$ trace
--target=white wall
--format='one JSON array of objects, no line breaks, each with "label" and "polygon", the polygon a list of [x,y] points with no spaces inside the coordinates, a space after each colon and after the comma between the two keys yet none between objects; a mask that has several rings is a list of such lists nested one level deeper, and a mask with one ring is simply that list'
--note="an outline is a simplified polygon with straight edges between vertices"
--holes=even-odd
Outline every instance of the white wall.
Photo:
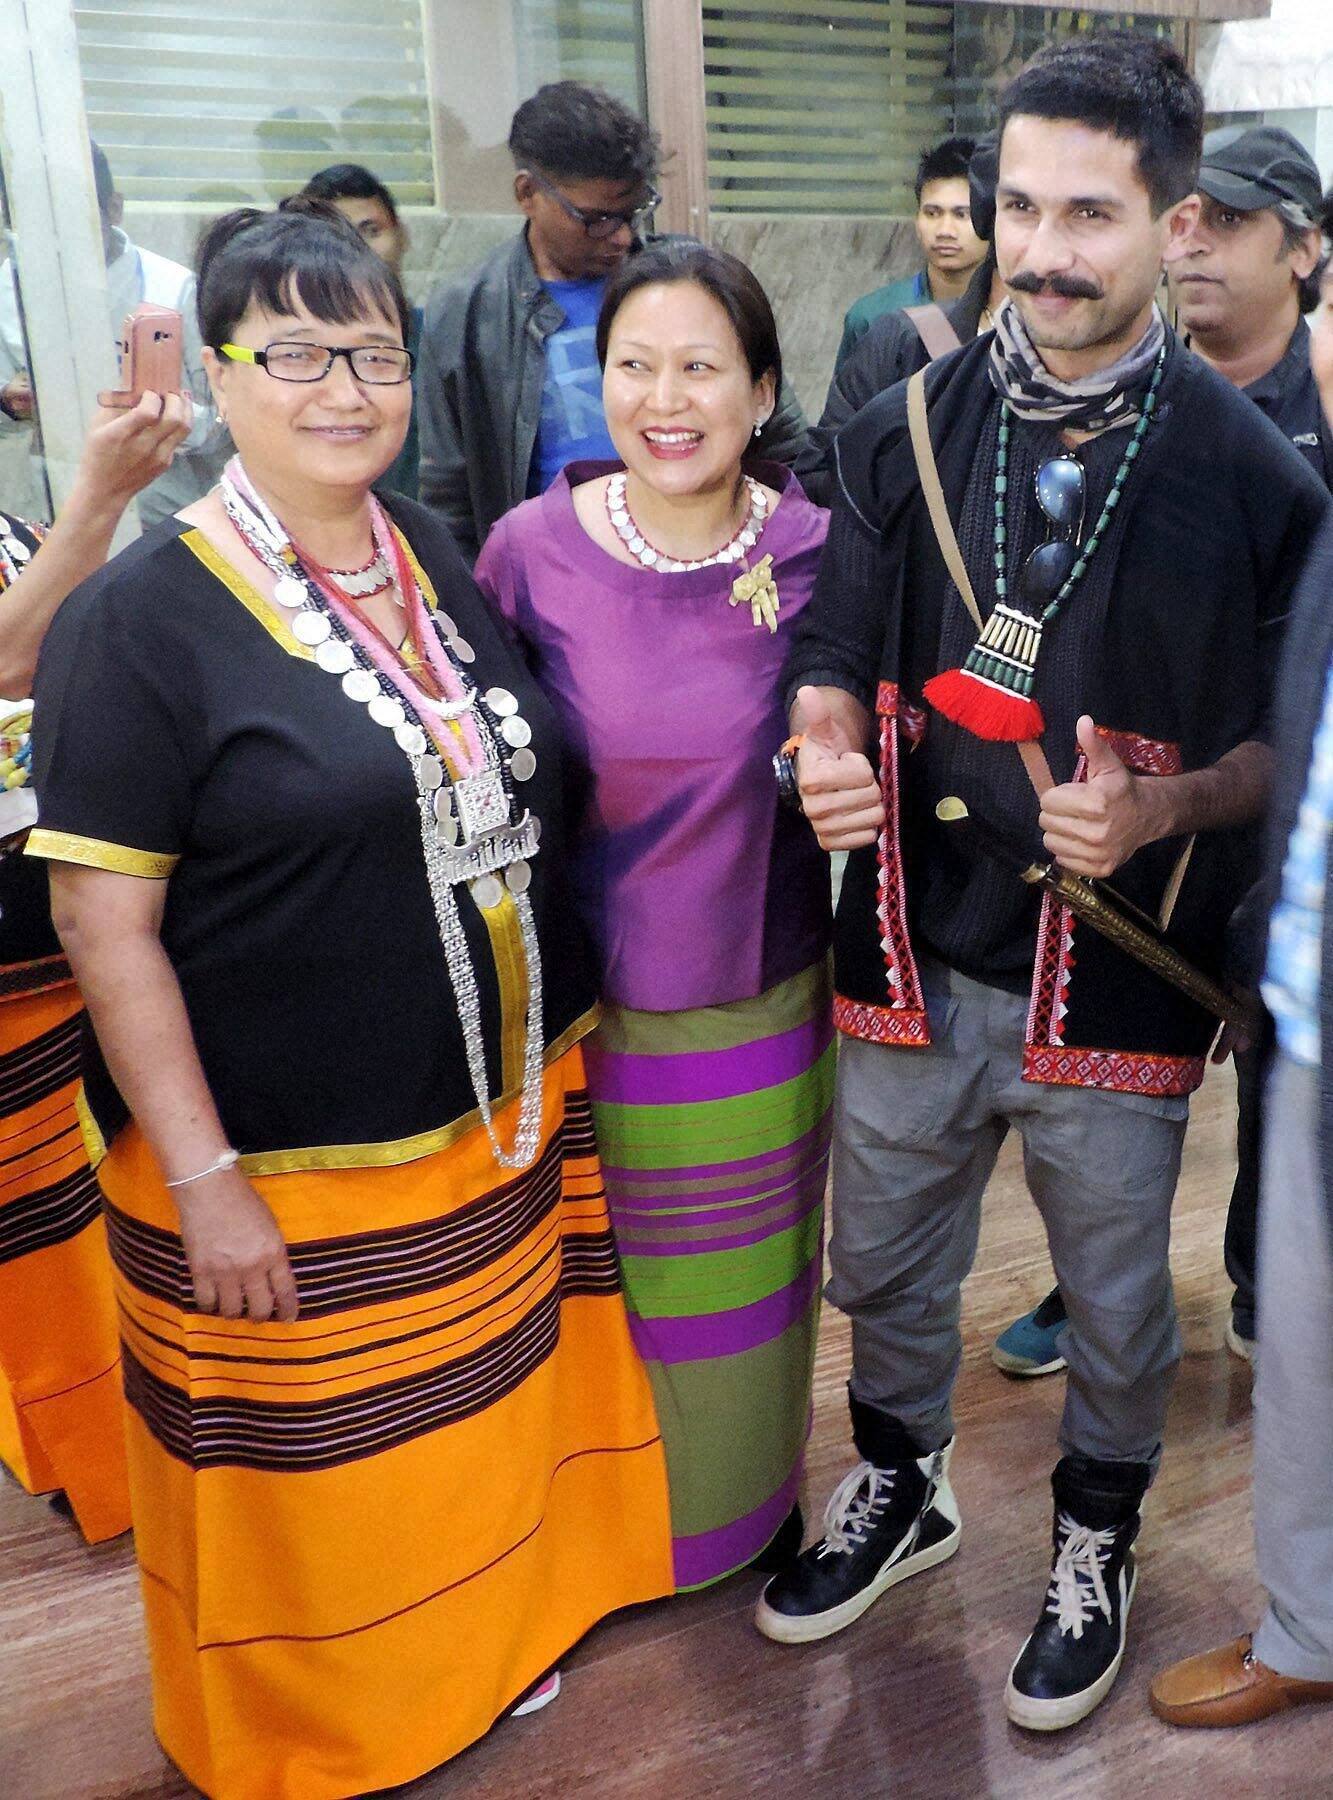
[{"label": "white wall", "polygon": [[1285,126],[1313,153],[1327,186],[1333,179],[1333,0],[1273,0],[1271,18],[1201,26],[1197,66],[1210,115],[1258,115],[1264,122]]}]

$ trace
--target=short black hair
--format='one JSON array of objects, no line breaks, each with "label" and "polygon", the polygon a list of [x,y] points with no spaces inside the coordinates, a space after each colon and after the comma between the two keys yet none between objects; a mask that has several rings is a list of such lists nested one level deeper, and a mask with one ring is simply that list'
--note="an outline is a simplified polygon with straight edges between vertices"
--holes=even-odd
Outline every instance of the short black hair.
[{"label": "short black hair", "polygon": [[634,292],[647,285],[693,283],[707,291],[724,309],[740,342],[753,382],[771,372],[777,389],[782,386],[782,358],[776,322],[765,289],[746,264],[725,251],[686,239],[668,239],[655,242],[624,259],[609,279],[597,322],[596,349],[600,366],[605,367],[611,326],[619,309]]},{"label": "short black hair", "polygon": [[970,136],[952,136],[923,151],[919,160],[915,181],[915,196],[919,208],[925,185],[930,182],[947,179],[968,179],[971,159],[976,147],[976,141]]},{"label": "short black hair", "polygon": [[1106,132],[1137,147],[1139,176],[1148,191],[1154,217],[1194,191],[1202,148],[1204,105],[1202,93],[1178,51],[1167,41],[1132,32],[1110,31],[1079,36],[1041,48],[1005,90],[999,108],[1001,140],[1010,120],[1019,115],[1074,122]]},{"label": "short black hair", "polygon": [[95,140],[89,139],[96,198],[99,212],[104,218],[116,193],[114,180],[106,154]]},{"label": "short black hair", "polygon": [[383,205],[395,226],[399,223],[397,205],[388,187],[364,166],[352,163],[330,165],[312,176],[301,190],[303,196],[328,202],[344,199],[377,200]]},{"label": "short black hair", "polygon": [[568,80],[545,85],[520,105],[513,117],[508,142],[517,167],[536,166],[550,175],[579,179],[611,178],[627,186],[647,186],[656,181],[663,155],[657,135],[629,108],[602,88]]},{"label": "short black hair", "polygon": [[398,320],[406,343],[410,315],[407,299],[397,275],[364,241],[360,233],[326,202],[299,195],[282,202],[275,212],[245,207],[220,216],[205,233],[197,256],[197,313],[202,342],[219,351],[253,301],[275,314],[291,313],[298,300],[316,317],[333,325],[361,321],[373,307]]}]

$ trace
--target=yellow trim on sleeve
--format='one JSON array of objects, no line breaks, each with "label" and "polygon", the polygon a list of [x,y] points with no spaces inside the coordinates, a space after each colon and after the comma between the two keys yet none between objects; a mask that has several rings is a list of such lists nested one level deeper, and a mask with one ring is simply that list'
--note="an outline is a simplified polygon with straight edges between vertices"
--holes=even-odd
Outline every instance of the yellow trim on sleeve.
[{"label": "yellow trim on sleeve", "polygon": [[179,855],[153,852],[39,826],[31,830],[24,854],[49,860],[81,865],[145,879],[167,879],[180,861]]},{"label": "yellow trim on sleeve", "polygon": [[314,650],[300,642],[292,632],[276,606],[266,601],[256,588],[233,566],[196,527],[185,533],[180,540],[195,556],[233,595],[280,646],[290,655],[309,661],[314,660]]}]

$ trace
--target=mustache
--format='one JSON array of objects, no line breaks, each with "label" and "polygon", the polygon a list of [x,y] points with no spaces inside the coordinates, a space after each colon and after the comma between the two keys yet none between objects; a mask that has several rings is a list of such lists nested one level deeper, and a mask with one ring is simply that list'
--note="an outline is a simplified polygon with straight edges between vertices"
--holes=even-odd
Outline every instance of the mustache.
[{"label": "mustache", "polygon": [[1071,299],[1101,300],[1104,296],[1104,290],[1091,281],[1072,275],[1057,273],[1042,277],[1027,271],[1018,271],[1006,282],[1011,291],[1032,295],[1046,294]]}]

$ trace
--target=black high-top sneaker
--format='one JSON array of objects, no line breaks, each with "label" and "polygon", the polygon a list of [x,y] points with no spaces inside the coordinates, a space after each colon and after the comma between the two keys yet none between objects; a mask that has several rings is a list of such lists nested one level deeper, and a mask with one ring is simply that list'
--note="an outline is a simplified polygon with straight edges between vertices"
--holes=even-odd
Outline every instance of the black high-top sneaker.
[{"label": "black high-top sneaker", "polygon": [[1055,1731],[1074,1725],[1094,1711],[1112,1688],[1123,1661],[1128,1616],[1137,1580],[1132,1547],[1140,1529],[1139,1509],[1149,1473],[1146,1465],[1098,1463],[1086,1458],[1065,1458],[1058,1467],[1053,1482],[1056,1497],[1051,1577],[1042,1614],[1011,1668],[1005,1695],[1006,1712],[1013,1723],[1030,1730]]},{"label": "black high-top sneaker", "polygon": [[[832,1635],[858,1619],[886,1589],[953,1556],[960,1542],[960,1514],[947,1476],[953,1441],[923,1458],[912,1454],[891,1462],[864,1460],[851,1470],[830,1498],[825,1513],[825,1535],[767,1584],[756,1607],[755,1624],[762,1635],[783,1643],[809,1642]],[[876,1447],[881,1457],[896,1433],[899,1445],[915,1449],[896,1421],[888,1420]],[[858,1448],[870,1448],[865,1430],[857,1429]],[[858,1421],[858,1403],[853,1399],[853,1418]]]}]

